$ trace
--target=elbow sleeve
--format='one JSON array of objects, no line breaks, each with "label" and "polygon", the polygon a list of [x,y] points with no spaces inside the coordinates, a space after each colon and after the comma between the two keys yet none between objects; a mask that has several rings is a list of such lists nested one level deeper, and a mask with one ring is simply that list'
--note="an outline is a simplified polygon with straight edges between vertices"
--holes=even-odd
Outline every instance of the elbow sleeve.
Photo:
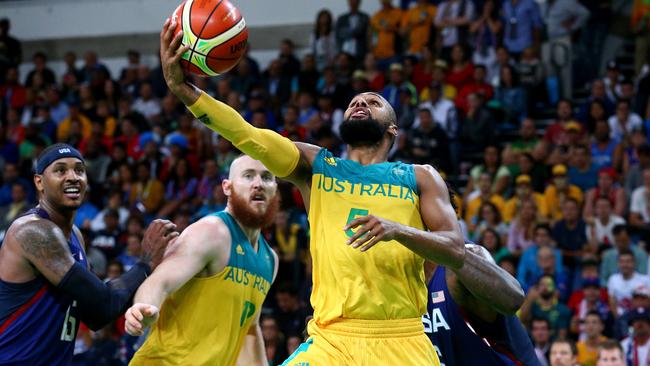
[{"label": "elbow sleeve", "polygon": [[75,263],[58,285],[59,289],[69,294],[76,300],[81,320],[93,330],[98,330],[116,320],[121,314],[125,312],[136,290],[145,279],[150,271],[149,266],[143,263],[136,264],[127,272],[118,278],[106,284],[104,283],[80,263]]},{"label": "elbow sleeve", "polygon": [[260,161],[275,175],[279,177],[285,177],[291,174],[297,165],[300,157],[298,149],[293,142],[271,130],[256,128],[243,119],[236,110],[202,92],[198,100],[188,108],[198,120],[233,143],[239,150],[253,158]]}]

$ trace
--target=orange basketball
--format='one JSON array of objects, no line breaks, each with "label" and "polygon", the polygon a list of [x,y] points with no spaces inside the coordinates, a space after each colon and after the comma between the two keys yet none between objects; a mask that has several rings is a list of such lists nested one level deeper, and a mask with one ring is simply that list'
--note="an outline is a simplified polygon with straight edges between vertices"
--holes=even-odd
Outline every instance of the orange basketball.
[{"label": "orange basketball", "polygon": [[200,76],[216,76],[226,72],[235,66],[245,53],[248,36],[248,30],[244,19],[238,9],[227,0],[187,0],[174,11],[173,18],[177,24],[175,34],[183,30],[182,45],[189,45],[190,49],[183,55],[181,63],[185,71]]}]

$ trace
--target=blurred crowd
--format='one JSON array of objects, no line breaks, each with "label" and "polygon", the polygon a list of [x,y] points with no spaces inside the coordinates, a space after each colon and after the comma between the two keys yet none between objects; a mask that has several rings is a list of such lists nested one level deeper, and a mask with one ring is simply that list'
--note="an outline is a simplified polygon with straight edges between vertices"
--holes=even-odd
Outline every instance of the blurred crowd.
[{"label": "blurred crowd", "polygon": [[[337,136],[345,107],[354,94],[371,90],[382,94],[396,110],[400,135],[390,159],[436,166],[454,187],[460,224],[466,237],[486,247],[499,265],[518,279],[528,296],[518,315],[530,334],[542,364],[547,366],[550,342],[557,337],[577,342],[577,362],[584,366],[594,365],[600,344],[620,344],[628,366],[646,365],[650,357],[650,287],[648,248],[650,244],[650,48],[650,2],[635,0],[625,33],[635,49],[631,60],[624,66],[619,55],[603,52],[612,10],[610,0],[513,0],[381,1],[381,9],[372,15],[360,11],[359,0],[349,0],[349,11],[335,18],[327,8],[317,13],[306,53],[287,38],[280,43],[277,57],[265,69],[248,53],[231,72],[214,79],[193,78],[192,83],[238,110],[253,126],[271,129],[291,139],[318,144],[344,157],[345,149]],[[181,230],[201,217],[224,208],[226,201],[220,185],[238,152],[231,144],[200,124],[167,89],[159,66],[151,68],[141,62],[139,50],[127,51],[128,62],[117,76],[111,73],[94,52],[87,52],[80,61],[73,50],[64,54],[65,72],[56,75],[48,65],[47,53],[33,53],[30,73],[20,76],[17,66],[22,62],[21,43],[10,35],[10,20],[0,20],[0,237],[14,219],[33,206],[37,199],[32,179],[36,155],[53,142],[66,142],[78,148],[86,158],[90,190],[74,221],[84,235],[89,259],[96,274],[107,281],[120,275],[138,260],[143,229],[154,217],[169,217]],[[270,365],[279,365],[301,342],[310,310],[311,271],[308,223],[300,194],[288,184],[280,183],[281,209],[264,235],[280,257],[279,273],[262,312],[261,324]],[[95,334],[82,326],[76,343],[75,365],[117,365],[126,364],[141,340],[125,335],[120,322]]]}]

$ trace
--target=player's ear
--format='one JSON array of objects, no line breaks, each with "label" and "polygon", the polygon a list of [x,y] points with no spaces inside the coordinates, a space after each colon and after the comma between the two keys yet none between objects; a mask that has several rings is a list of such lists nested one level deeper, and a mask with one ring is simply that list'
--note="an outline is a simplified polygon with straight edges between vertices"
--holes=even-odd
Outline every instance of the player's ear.
[{"label": "player's ear", "polygon": [[222,187],[224,194],[226,197],[230,197],[232,193],[232,181],[228,179],[224,179],[222,182]]},{"label": "player's ear", "polygon": [[398,135],[398,128],[395,124],[391,124],[388,128],[388,132],[394,136],[395,137],[399,136]]},{"label": "player's ear", "polygon": [[34,181],[35,186],[38,192],[41,192],[43,189],[42,175],[38,174],[35,174],[33,179]]}]

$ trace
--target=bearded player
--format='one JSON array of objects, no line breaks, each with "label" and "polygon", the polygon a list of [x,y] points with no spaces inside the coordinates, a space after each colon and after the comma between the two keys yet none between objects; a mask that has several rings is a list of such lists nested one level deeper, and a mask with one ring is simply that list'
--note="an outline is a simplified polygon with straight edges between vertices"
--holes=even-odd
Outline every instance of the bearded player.
[{"label": "bearded player", "polygon": [[310,298],[315,315],[308,325],[309,339],[283,364],[288,365],[426,365],[439,364],[436,353],[424,332],[420,316],[426,312],[427,296],[424,272],[424,261],[429,260],[457,270],[464,265],[465,249],[454,211],[450,204],[446,184],[435,170],[422,166],[386,162],[387,155],[397,136],[396,114],[386,100],[376,93],[363,93],[354,97],[345,112],[340,134],[348,146],[348,160],[336,158],[326,149],[303,143],[294,143],[272,131],[254,128],[234,110],[185,82],[179,60],[188,47],[180,47],[182,34],[173,38],[174,25],[167,21],[161,34],[161,60],[166,81],[170,89],[200,121],[229,140],[240,150],[263,163],[274,174],[295,184],[301,192],[309,212],[313,266],[313,290]]},{"label": "bearded player", "polygon": [[141,335],[146,327],[155,323],[147,340],[131,361],[130,365],[232,365],[236,364],[263,366],[268,365],[258,319],[262,305],[277,271],[277,257],[260,233],[260,229],[273,221],[277,206],[275,177],[258,161],[244,155],[231,162],[229,178],[223,181],[222,186],[228,200],[225,210],[204,218],[186,228],[172,246],[157,270],[144,282],[135,295],[134,304],[126,313],[126,329],[129,334]]}]

